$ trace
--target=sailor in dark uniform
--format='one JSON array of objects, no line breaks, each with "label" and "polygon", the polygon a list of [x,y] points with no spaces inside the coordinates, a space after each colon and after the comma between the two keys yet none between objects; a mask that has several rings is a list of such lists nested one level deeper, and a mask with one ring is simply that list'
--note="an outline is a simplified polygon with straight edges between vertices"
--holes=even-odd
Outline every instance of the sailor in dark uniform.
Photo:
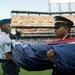
[{"label": "sailor in dark uniform", "polygon": [[[55,27],[54,25],[55,33],[56,37],[62,40],[67,39],[65,38],[70,38],[70,31],[72,26],[73,28],[73,22],[70,20],[64,17],[60,16],[56,16],[54,17],[55,21]],[[68,75],[63,72],[59,70],[57,70],[57,68],[54,64],[52,75]],[[52,57],[53,57],[54,52],[51,51]],[[48,58],[50,58],[50,55],[49,57],[50,53],[48,51]],[[53,63],[53,58],[52,61]]]}]

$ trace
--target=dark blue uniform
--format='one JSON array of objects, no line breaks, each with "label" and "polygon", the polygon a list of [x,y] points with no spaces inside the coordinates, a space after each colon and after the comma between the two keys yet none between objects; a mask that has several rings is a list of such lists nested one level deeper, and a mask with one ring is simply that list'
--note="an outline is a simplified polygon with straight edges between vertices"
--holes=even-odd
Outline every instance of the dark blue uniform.
[{"label": "dark blue uniform", "polygon": [[[59,71],[55,65],[53,68],[53,70],[52,75],[72,75],[70,74],[64,73],[64,72],[60,70]],[[70,38],[70,36],[69,34],[66,38],[65,36],[65,40],[67,38]]]},{"label": "dark blue uniform", "polygon": [[[61,16],[56,16],[54,18],[55,19],[55,25],[54,28],[58,29],[59,27],[67,25],[69,27],[69,30],[73,26],[73,22],[70,20],[66,18]],[[52,75],[69,75],[69,74],[67,74],[59,69],[59,71],[56,66],[53,67],[53,72],[52,72]],[[70,35],[67,36],[63,39],[70,38]],[[66,33],[69,34],[69,33]],[[68,31],[68,32],[70,32]],[[62,32],[61,32],[62,33]],[[65,34],[65,33],[64,33]]]}]

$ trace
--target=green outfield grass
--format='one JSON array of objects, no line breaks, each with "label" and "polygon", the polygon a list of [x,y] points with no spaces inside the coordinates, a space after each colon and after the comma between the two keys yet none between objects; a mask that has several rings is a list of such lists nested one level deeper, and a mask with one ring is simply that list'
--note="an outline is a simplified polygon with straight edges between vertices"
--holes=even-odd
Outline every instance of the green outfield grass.
[{"label": "green outfield grass", "polygon": [[[51,75],[52,71],[52,70],[39,71],[37,71],[33,72],[35,71],[29,72],[23,69],[20,69],[20,74],[18,75]],[[2,75],[1,63],[0,66],[0,75]],[[12,70],[11,69],[11,71],[12,71]]]}]

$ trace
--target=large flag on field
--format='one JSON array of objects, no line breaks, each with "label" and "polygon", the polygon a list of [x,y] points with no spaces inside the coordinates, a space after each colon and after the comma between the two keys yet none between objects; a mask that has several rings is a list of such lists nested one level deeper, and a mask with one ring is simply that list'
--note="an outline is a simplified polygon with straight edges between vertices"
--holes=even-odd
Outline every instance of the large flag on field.
[{"label": "large flag on field", "polygon": [[48,50],[53,49],[54,51],[54,64],[56,65],[57,69],[65,72],[66,73],[74,75],[75,73],[75,38],[68,38],[70,39],[61,40],[52,42],[48,42],[45,44],[40,44],[32,45],[28,44],[24,46],[20,45],[22,44],[18,44],[14,47],[16,48],[12,48],[12,58],[13,60],[16,64],[24,69],[28,70],[29,71],[38,71],[42,70],[51,69],[53,68],[53,63],[52,65],[51,61],[48,60],[47,55],[47,51],[50,51]]}]

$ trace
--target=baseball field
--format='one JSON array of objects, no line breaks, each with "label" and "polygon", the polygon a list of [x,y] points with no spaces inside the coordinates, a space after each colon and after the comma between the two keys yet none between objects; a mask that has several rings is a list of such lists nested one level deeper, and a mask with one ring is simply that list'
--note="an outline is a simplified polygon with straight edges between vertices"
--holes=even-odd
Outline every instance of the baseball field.
[{"label": "baseball field", "polygon": [[[20,74],[18,75],[51,75],[52,71],[52,70],[39,71],[34,71],[30,72],[25,70],[21,68],[20,69]],[[0,75],[2,75],[1,63],[0,66]],[[12,70],[11,69],[11,71],[12,71]]]}]

